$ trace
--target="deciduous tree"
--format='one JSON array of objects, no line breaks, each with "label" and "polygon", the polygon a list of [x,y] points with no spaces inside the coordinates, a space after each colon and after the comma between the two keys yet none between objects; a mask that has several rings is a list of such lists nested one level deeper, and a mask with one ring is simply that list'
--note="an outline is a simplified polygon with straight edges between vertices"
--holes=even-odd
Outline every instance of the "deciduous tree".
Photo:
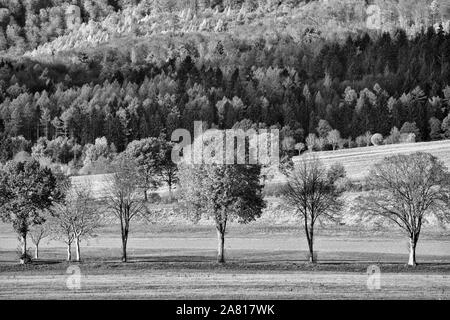
[{"label": "deciduous tree", "polygon": [[429,119],[428,124],[429,122],[430,134],[430,138],[433,140],[439,140],[441,137],[441,121],[438,119],[434,117],[433,117]]},{"label": "deciduous tree", "polygon": [[316,262],[316,258],[314,250],[314,234],[316,222],[320,220],[327,220],[338,221],[340,210],[342,206],[342,201],[340,200],[341,192],[337,189],[332,181],[328,178],[327,171],[321,162],[315,156],[304,156],[296,165],[292,171],[287,174],[287,184],[283,190],[283,196],[289,205],[293,207],[303,221],[303,227],[306,235],[309,251],[309,260],[312,264]]},{"label": "deciduous tree", "polygon": [[416,248],[422,228],[424,222],[432,216],[436,217],[441,222],[449,221],[450,199],[450,175],[443,163],[431,154],[418,152],[410,155],[397,155],[387,157],[382,161],[374,165],[367,178],[367,183],[372,189],[367,195],[361,196],[358,200],[358,206],[363,216],[372,219],[381,218],[386,219],[402,229],[409,238],[409,256],[408,265],[416,266]]},{"label": "deciduous tree", "polygon": [[68,206],[71,217],[71,223],[73,236],[75,244],[76,256],[76,261],[80,261],[81,258],[80,245],[81,240],[88,239],[95,236],[96,229],[100,226],[101,218],[101,213],[99,205],[94,198],[92,192],[92,187],[89,185],[84,184],[80,185],[73,185],[66,196],[65,203],[67,208]]},{"label": "deciduous tree", "polygon": [[0,215],[3,221],[11,223],[18,234],[21,240],[22,245],[21,250],[21,263],[29,261],[27,254],[27,236],[31,226],[45,222],[44,211],[50,208],[54,202],[62,198],[57,179],[50,169],[41,167],[36,160],[32,159],[27,161],[21,162],[10,161],[0,171]]},{"label": "deciduous tree", "polygon": [[114,171],[109,180],[109,194],[106,200],[108,210],[119,220],[121,229],[122,251],[122,262],[127,262],[127,246],[129,235],[131,222],[138,217],[148,213],[145,209],[145,203],[143,198],[139,196],[142,183],[142,177],[137,168],[136,162],[131,158],[126,156],[126,154],[121,154],[114,162],[112,166]]},{"label": "deciduous tree", "polygon": [[334,129],[327,134],[327,139],[328,143],[332,146],[333,150],[335,150],[338,148],[341,138],[340,133],[338,130]]},{"label": "deciduous tree", "polygon": [[32,241],[35,246],[35,253],[34,257],[35,259],[39,259],[39,246],[42,240],[47,237],[49,236],[49,231],[48,224],[44,222],[44,223],[37,225],[32,226],[29,233]]},{"label": "deciduous tree", "polygon": [[181,188],[180,193],[181,200],[185,204],[192,219],[197,222],[201,217],[214,220],[218,239],[218,255],[217,260],[220,264],[225,262],[225,255],[224,251],[225,237],[228,223],[234,219],[241,223],[248,223],[260,217],[262,210],[265,206],[262,193],[261,174],[261,165],[236,164],[232,165],[216,164],[203,164],[181,163],[179,170],[179,176]]},{"label": "deciduous tree", "polygon": [[131,142],[127,147],[126,152],[131,158],[135,159],[138,169],[144,177],[142,186],[144,190],[144,196],[147,201],[147,190],[159,186],[162,182],[168,185],[170,197],[172,195],[173,186],[177,181],[177,175],[176,177],[177,168],[176,164],[172,161],[171,156],[173,145],[173,143],[166,140],[165,135],[162,135],[157,138],[153,137]]},{"label": "deciduous tree", "polygon": [[71,262],[72,258],[72,246],[74,239],[74,235],[72,226],[73,218],[71,206],[63,202],[58,202],[53,206],[52,210],[52,214],[47,216],[47,221],[50,230],[51,236],[54,240],[58,240],[64,242],[66,246],[66,260]]}]

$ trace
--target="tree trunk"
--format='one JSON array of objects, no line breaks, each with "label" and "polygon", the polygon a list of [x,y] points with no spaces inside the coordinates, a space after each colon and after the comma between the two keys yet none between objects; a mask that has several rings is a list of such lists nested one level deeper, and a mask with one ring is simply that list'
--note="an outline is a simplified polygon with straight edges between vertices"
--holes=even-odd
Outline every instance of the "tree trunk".
[{"label": "tree trunk", "polygon": [[225,263],[224,250],[225,236],[224,232],[222,232],[219,230],[217,230],[218,242],[218,253],[217,262],[220,263]]},{"label": "tree trunk", "polygon": [[169,193],[169,202],[172,202],[173,195],[172,190],[172,185],[169,181],[168,185]]},{"label": "tree trunk", "polygon": [[411,238],[410,239],[409,257],[408,264],[410,266],[415,266],[417,265],[416,260],[416,243],[415,239]]},{"label": "tree trunk", "polygon": [[35,259],[39,259],[39,244],[35,244]]},{"label": "tree trunk", "polygon": [[316,263],[316,260],[314,254],[314,245],[313,247],[314,239],[314,233],[313,231],[314,225],[308,226],[308,223],[306,219],[305,218],[305,222],[304,226],[305,232],[307,239],[308,246],[309,252],[309,262],[312,263]]},{"label": "tree trunk", "polygon": [[144,197],[146,203],[148,200],[147,190],[145,188],[144,193]]},{"label": "tree trunk", "polygon": [[80,239],[78,238],[75,239],[76,255],[76,261],[79,262],[80,260]]},{"label": "tree trunk", "polygon": [[122,262],[127,262],[127,250],[126,252],[127,244],[127,236],[123,236],[122,239]]},{"label": "tree trunk", "polygon": [[71,244],[68,244],[67,247],[67,261],[71,261]]},{"label": "tree trunk", "polygon": [[27,256],[27,233],[22,233],[21,236],[21,253],[20,264],[26,264],[30,262]]},{"label": "tree trunk", "polygon": [[24,234],[21,236],[22,244],[21,251],[22,255],[25,255],[27,252],[27,236],[28,235]]},{"label": "tree trunk", "polygon": [[312,240],[308,243],[309,249],[309,262],[312,263],[316,263],[316,261],[314,255],[313,243]]}]

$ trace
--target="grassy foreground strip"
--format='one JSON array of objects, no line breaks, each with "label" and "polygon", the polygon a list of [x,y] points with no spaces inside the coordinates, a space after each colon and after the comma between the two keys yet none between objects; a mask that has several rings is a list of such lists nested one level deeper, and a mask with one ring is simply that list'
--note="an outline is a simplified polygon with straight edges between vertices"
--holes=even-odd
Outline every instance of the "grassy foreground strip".
[{"label": "grassy foreground strip", "polygon": [[[375,290],[368,289],[367,282],[366,265],[362,264],[341,265],[325,264],[310,265],[305,263],[280,265],[229,263],[222,266],[212,263],[182,263],[170,264],[134,262],[125,264],[119,263],[91,263],[81,264],[80,289],[70,290],[67,286],[70,276],[66,274],[66,263],[41,266],[33,265],[22,267],[15,266],[3,267],[0,276],[2,287],[0,298],[5,299],[182,299],[387,299],[450,299],[450,265],[423,264],[413,270],[399,264],[381,265],[380,288]],[[18,272],[20,268],[26,268],[27,272]]]}]

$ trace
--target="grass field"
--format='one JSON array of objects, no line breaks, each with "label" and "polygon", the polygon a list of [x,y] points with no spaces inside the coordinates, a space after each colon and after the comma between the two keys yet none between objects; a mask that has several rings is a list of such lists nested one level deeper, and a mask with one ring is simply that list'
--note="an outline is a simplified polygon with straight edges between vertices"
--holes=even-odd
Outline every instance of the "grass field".
[{"label": "grass field", "polygon": [[[447,167],[450,168],[450,140],[445,140],[441,141],[416,143],[397,144],[391,145],[374,146],[333,151],[317,152],[314,153],[327,167],[337,162],[343,164],[347,172],[348,177],[356,180],[364,178],[368,173],[371,167],[376,163],[380,161],[385,157],[397,154],[410,154],[416,152],[425,152],[430,153],[442,160]],[[298,161],[298,157],[293,160]]]},{"label": "grass field", "polygon": [[[319,230],[316,245],[319,262],[315,267],[306,262],[306,243],[303,233],[295,227],[251,226],[231,225],[226,239],[226,252],[228,259],[226,265],[216,265],[215,260],[216,238],[213,226],[193,226],[147,225],[139,224],[133,229],[129,245],[130,263],[120,263],[120,243],[118,226],[108,226],[101,229],[99,237],[82,245],[81,282],[81,290],[68,290],[66,283],[70,276],[67,272],[68,263],[64,262],[66,250],[61,243],[51,241],[42,245],[40,260],[29,266],[17,265],[15,249],[18,241],[8,225],[0,225],[0,299],[59,299],[142,298],[163,299],[172,298],[195,299],[253,299],[257,298],[316,299],[334,298],[379,299],[385,298],[404,299],[450,299],[450,232],[438,230],[425,230],[418,247],[418,267],[414,269],[405,266],[407,255],[407,241],[400,233],[388,231],[376,232],[344,228]],[[381,268],[381,289],[369,290],[367,286],[367,267],[374,264]]]},{"label": "grass field", "polygon": [[369,290],[366,285],[367,277],[364,272],[290,271],[245,271],[241,270],[211,271],[183,269],[151,270],[145,264],[137,271],[133,269],[117,271],[107,269],[94,274],[81,275],[81,290],[68,290],[65,285],[67,277],[63,272],[37,274],[24,274],[20,276],[0,275],[2,286],[0,298],[37,299],[141,299],[145,298],[154,299],[301,299],[341,299],[345,298],[358,299],[449,299],[449,275],[419,273],[415,274],[382,273],[380,290]]}]

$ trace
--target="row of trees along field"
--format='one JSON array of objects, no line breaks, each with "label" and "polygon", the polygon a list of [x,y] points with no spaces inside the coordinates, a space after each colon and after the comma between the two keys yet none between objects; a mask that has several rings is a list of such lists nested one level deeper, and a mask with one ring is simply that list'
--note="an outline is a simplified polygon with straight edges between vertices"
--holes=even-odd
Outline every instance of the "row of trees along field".
[{"label": "row of trees along field", "polygon": [[[91,185],[71,185],[63,175],[55,173],[32,158],[24,161],[10,161],[0,169],[0,215],[3,221],[11,223],[22,244],[20,258],[22,263],[31,262],[27,249],[27,237],[30,233],[36,248],[36,259],[40,241],[47,236],[63,241],[67,246],[67,260],[71,261],[71,245],[76,244],[76,261],[80,261],[80,240],[94,236],[98,227],[113,221],[120,226],[122,245],[122,261],[127,262],[127,247],[131,224],[140,219],[151,219],[157,214],[153,203],[147,201],[143,195],[148,188],[148,182],[142,172],[153,172],[152,177],[156,180],[156,169],[161,170],[159,156],[150,148],[148,153],[153,155],[153,160],[141,162],[143,158],[139,152],[124,152],[115,159],[103,198],[94,197]],[[355,203],[350,203],[361,215],[361,224],[374,219],[380,222],[389,222],[403,231],[410,241],[410,252],[408,265],[416,266],[415,250],[423,225],[433,216],[444,225],[450,222],[450,173],[440,160],[428,153],[416,153],[411,155],[397,155],[388,157],[374,165],[367,178],[368,192],[361,193]],[[226,231],[230,222],[250,223],[260,217],[266,204],[262,193],[264,182],[260,165],[239,164],[234,165],[196,164],[182,162],[171,170],[179,180],[176,205],[195,222],[203,218],[213,221],[218,235],[218,262],[225,262],[224,248]],[[328,220],[338,223],[342,217],[342,208],[345,204],[342,195],[345,190],[338,186],[339,179],[345,177],[345,169],[338,163],[327,170],[319,160],[311,155],[302,157],[299,163],[286,169],[287,183],[282,189],[282,196],[299,217],[300,228],[304,229],[309,249],[310,263],[317,261],[314,249],[315,227],[318,222]]]},{"label": "row of trees along field", "polygon": [[[373,1],[382,6],[394,4],[408,28],[389,28],[390,32],[370,31],[359,26],[365,21],[365,0],[331,0],[299,10],[300,1],[246,0],[169,0],[68,1],[60,0],[0,0],[0,160],[2,167],[0,192],[2,218],[13,223],[26,249],[26,238],[31,226],[39,226],[45,220],[54,226],[51,233],[79,249],[79,240],[92,234],[102,215],[114,213],[121,225],[125,261],[130,221],[152,212],[146,201],[148,190],[162,184],[183,186],[185,171],[198,170],[199,175],[216,177],[223,184],[199,184],[219,201],[221,187],[232,181],[251,181],[260,174],[257,168],[177,168],[169,159],[172,144],[169,137],[176,128],[185,128],[192,132],[194,121],[202,120],[207,128],[280,128],[282,155],[288,158],[305,150],[323,150],[393,143],[450,139],[450,31],[438,22],[449,14],[441,1]],[[216,208],[209,213],[216,218],[219,238],[223,239],[228,219],[224,214],[235,213],[242,222],[249,222],[258,217],[263,206],[259,183],[250,183],[237,189],[230,187],[228,196],[240,205],[235,207],[224,198],[217,204],[205,202],[200,193],[183,193],[191,207]],[[240,32],[212,32],[180,31],[173,17],[188,7],[202,19],[224,12],[226,7],[234,9],[228,19],[235,20]],[[62,175],[111,173],[116,179],[109,184],[117,188],[107,191],[108,199],[101,203],[67,185]],[[296,34],[297,19],[291,19],[282,6],[288,6],[301,16],[317,11],[317,21],[334,21],[337,26],[352,25],[337,31],[303,25]],[[154,25],[171,23],[175,29],[161,34],[148,32]],[[107,34],[108,40],[92,43],[96,30]],[[137,169],[141,178],[138,183],[126,182]],[[132,29],[127,34],[117,30],[125,20]],[[32,234],[37,243],[46,231],[40,228]],[[72,212],[89,214],[92,220],[72,217]],[[273,20],[274,32],[254,32],[266,28]],[[407,31],[413,21],[419,29],[412,33]],[[242,198],[245,187],[253,199]],[[89,221],[88,227],[75,225],[81,221]],[[332,195],[330,209],[338,206]],[[320,190],[335,190],[331,184]],[[85,209],[76,210],[83,202]]]}]

